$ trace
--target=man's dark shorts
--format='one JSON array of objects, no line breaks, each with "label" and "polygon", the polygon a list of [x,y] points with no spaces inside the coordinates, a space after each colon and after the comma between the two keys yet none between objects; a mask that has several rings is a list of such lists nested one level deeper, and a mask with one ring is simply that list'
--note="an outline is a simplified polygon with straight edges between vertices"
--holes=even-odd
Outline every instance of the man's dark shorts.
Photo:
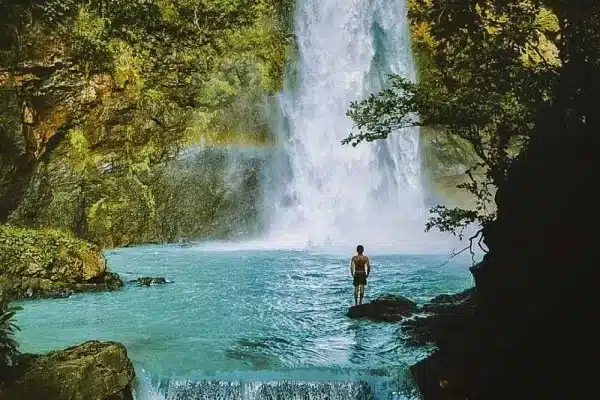
[{"label": "man's dark shorts", "polygon": [[366,285],[367,283],[367,277],[366,273],[356,272],[354,275],[353,282],[354,286],[362,285]]}]

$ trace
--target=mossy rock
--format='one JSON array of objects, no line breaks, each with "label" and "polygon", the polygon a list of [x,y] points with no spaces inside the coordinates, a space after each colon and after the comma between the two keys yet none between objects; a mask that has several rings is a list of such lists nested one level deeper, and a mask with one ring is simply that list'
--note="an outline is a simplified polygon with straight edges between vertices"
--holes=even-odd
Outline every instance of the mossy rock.
[{"label": "mossy rock", "polygon": [[122,344],[115,342],[88,341],[82,344],[44,355],[26,355],[22,357],[18,366],[12,371],[12,375],[5,386],[0,388],[0,399],[12,400],[16,399],[25,400],[132,400],[132,382],[135,377],[135,373],[133,365],[127,354],[127,350]]},{"label": "mossy rock", "polygon": [[123,284],[118,275],[109,272],[106,266],[106,261],[99,248],[78,238],[67,232],[47,229],[39,230],[0,225],[0,291],[15,299],[23,298],[62,297],[74,292],[80,292],[119,289]]}]

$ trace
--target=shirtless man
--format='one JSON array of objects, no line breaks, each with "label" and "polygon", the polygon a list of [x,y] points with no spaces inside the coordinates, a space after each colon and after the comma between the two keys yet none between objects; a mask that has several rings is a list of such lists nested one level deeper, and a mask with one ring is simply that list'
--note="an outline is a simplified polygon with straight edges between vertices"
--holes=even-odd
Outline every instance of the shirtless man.
[{"label": "shirtless man", "polygon": [[362,300],[364,295],[364,287],[367,283],[367,279],[370,273],[370,262],[368,257],[363,255],[364,249],[363,245],[358,245],[356,250],[358,255],[353,256],[351,260],[350,267],[351,274],[353,278],[355,306],[356,305],[362,304]]}]

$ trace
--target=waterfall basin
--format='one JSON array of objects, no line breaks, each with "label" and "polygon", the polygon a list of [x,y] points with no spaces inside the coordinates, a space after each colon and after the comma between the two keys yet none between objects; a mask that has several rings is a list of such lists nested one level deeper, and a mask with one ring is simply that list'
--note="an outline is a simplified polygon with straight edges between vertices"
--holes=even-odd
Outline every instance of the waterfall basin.
[{"label": "waterfall basin", "polygon": [[[410,398],[414,390],[407,373],[408,366],[424,356],[429,349],[409,347],[401,341],[398,324],[347,319],[346,314],[353,301],[353,289],[349,269],[349,256],[322,251],[233,249],[204,246],[181,247],[170,246],[147,246],[105,251],[110,267],[126,282],[141,276],[164,276],[173,283],[145,287],[130,283],[118,292],[80,294],[64,299],[22,301],[25,310],[18,313],[17,320],[22,329],[18,336],[22,351],[39,353],[62,348],[91,339],[119,341],[126,346],[138,374],[136,399],[399,399]],[[366,301],[386,293],[400,294],[421,303],[438,294],[456,292],[471,286],[468,258],[457,258],[445,264],[447,255],[421,255],[371,254],[373,269],[366,288]]]}]

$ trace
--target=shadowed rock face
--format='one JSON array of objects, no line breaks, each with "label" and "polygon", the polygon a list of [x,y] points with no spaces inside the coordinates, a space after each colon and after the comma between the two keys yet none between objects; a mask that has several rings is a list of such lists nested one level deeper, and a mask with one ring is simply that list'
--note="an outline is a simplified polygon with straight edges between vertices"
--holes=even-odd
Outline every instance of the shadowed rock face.
[{"label": "shadowed rock face", "polygon": [[125,347],[119,343],[111,342],[88,341],[82,344],[44,355],[24,355],[5,386],[0,386],[0,399],[41,400],[133,400],[131,388],[135,373],[132,363],[128,357]]},{"label": "shadowed rock face", "polygon": [[[548,135],[536,140],[512,168],[507,183],[497,193],[498,217],[485,236],[489,251],[482,262],[471,268],[477,289],[471,309],[459,306],[430,305],[437,315],[429,320],[412,323],[412,336],[422,342],[433,342],[439,347],[435,353],[410,369],[425,399],[483,399],[488,400],[512,398],[525,399],[585,398],[595,389],[596,369],[586,367],[598,354],[595,344],[599,335],[597,324],[591,323],[599,308],[597,298],[589,294],[597,292],[598,270],[592,261],[598,259],[595,235],[585,235],[589,228],[598,226],[597,130],[586,132],[571,132],[570,136]],[[441,382],[447,382],[444,397],[439,394]]]},{"label": "shadowed rock face", "polygon": [[401,296],[387,294],[383,295],[371,302],[356,306],[350,308],[347,315],[351,318],[363,318],[378,321],[383,321],[388,322],[399,321],[404,317],[408,316],[417,311],[417,306],[415,302]]},{"label": "shadowed rock face", "polygon": [[0,229],[0,291],[13,299],[59,297],[67,297],[72,293],[107,290],[115,290],[122,287],[123,283],[117,274],[112,273],[107,269],[106,261],[99,248],[63,232],[55,230],[35,230],[12,227],[3,225]]},{"label": "shadowed rock face", "polygon": [[473,319],[475,308],[475,297],[476,293],[475,288],[470,288],[460,293],[453,295],[444,294],[437,296],[421,307],[419,311],[427,313],[427,316],[417,316],[402,322],[401,329],[406,336],[405,340],[410,344],[415,345],[424,345],[435,344],[440,348],[454,347],[455,340],[461,340],[467,327],[469,327]]}]

